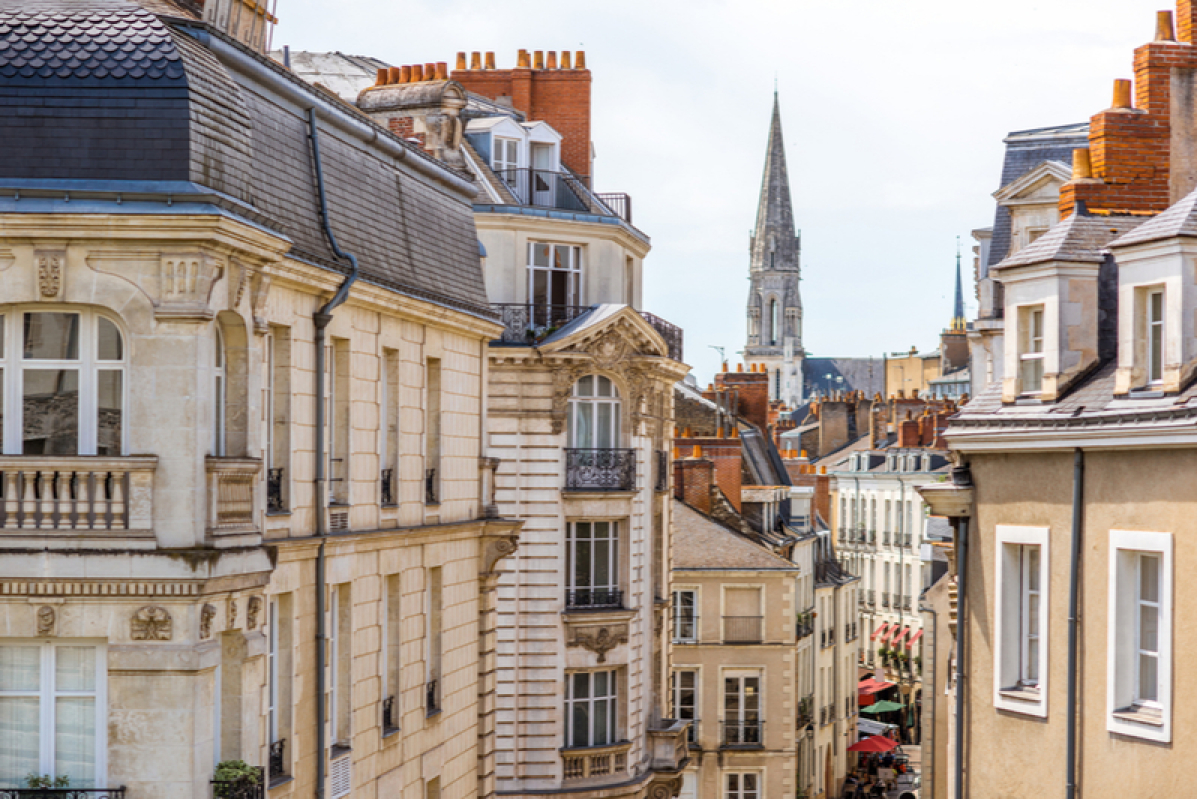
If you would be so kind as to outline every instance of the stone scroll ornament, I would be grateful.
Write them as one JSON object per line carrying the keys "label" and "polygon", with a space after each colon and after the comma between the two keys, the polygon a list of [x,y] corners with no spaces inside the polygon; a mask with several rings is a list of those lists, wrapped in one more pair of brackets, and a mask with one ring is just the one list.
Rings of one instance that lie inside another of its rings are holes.
{"label": "stone scroll ornament", "polygon": [[577,628],[574,632],[574,636],[570,644],[574,646],[581,646],[596,654],[598,663],[606,662],[607,653],[619,645],[628,642],[628,633],[626,627],[615,627],[611,630],[606,626],[595,628]]}
{"label": "stone scroll ornament", "polygon": [[488,543],[485,553],[485,573],[492,573],[499,560],[515,552],[518,547],[518,537],[514,535],[494,539]]}
{"label": "stone scroll ornament", "polygon": [[173,629],[172,617],[166,609],[160,606],[144,606],[135,612],[131,620],[131,639],[137,641],[171,641]]}
{"label": "stone scroll ornament", "polygon": [[217,608],[209,603],[205,603],[201,609],[200,624],[200,639],[208,639],[212,633],[212,626],[217,614]]}

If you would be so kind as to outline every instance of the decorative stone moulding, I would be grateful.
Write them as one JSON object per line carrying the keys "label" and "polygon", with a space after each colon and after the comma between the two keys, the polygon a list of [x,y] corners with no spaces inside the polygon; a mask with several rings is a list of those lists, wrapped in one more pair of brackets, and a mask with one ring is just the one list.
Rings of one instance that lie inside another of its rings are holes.
{"label": "decorative stone moulding", "polygon": [[514,535],[489,538],[484,555],[484,573],[489,574],[494,572],[497,563],[503,558],[515,552],[518,547],[518,536]]}
{"label": "decorative stone moulding", "polygon": [[162,253],[159,259],[159,288],[155,316],[160,318],[197,319],[207,320],[213,317],[209,302],[213,286],[225,270],[210,257],[200,252],[180,253]]}
{"label": "decorative stone moulding", "polygon": [[59,250],[35,250],[35,261],[37,268],[38,290],[38,298],[44,301],[61,301],[63,293],[66,252]]}
{"label": "decorative stone moulding", "polygon": [[620,645],[628,642],[628,626],[624,623],[599,626],[572,626],[572,638],[567,642],[569,646],[583,647],[596,654],[598,663],[605,663],[608,652]]}
{"label": "decorative stone moulding", "polygon": [[57,613],[54,607],[46,605],[39,608],[36,613],[37,627],[37,637],[45,637],[54,636],[57,618]]}
{"label": "decorative stone moulding", "polygon": [[227,600],[227,629],[232,630],[238,628],[238,609],[236,597],[232,597]]}
{"label": "decorative stone moulding", "polygon": [[200,637],[202,640],[210,637],[212,633],[212,626],[217,614],[217,608],[210,603],[205,603],[201,609],[200,624]]}
{"label": "decorative stone moulding", "polygon": [[131,620],[131,639],[137,641],[171,641],[173,630],[173,622],[170,613],[164,608],[160,606],[144,606],[135,612]]}
{"label": "decorative stone moulding", "polygon": [[247,630],[258,630],[260,617],[263,601],[261,597],[253,596],[249,598],[247,605],[247,621],[246,626]]}

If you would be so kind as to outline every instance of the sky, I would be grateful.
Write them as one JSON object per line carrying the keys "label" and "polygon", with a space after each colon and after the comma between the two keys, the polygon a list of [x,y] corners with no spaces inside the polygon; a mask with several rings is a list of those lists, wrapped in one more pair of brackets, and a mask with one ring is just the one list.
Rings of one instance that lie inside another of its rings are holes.
{"label": "sky", "polygon": [[585,50],[593,78],[594,188],[631,194],[634,224],[651,237],[653,248],[645,261],[643,308],[684,328],[685,359],[703,384],[720,368],[717,346],[735,363],[744,344],[749,248],[765,156],[773,93],[778,88],[796,224],[800,228],[804,348],[816,356],[875,356],[910,348],[933,349],[952,312],[956,250],[960,240],[969,319],[974,315],[971,230],[991,226],[1007,132],[1084,121],[1111,103],[1113,79],[1132,78],[1132,50],[1153,38],[1156,11],[1174,6],[1165,0],[1008,0],[1002,3],[913,0],[755,2],[751,0],[607,0],[603,3],[457,0],[340,0],[278,0],[274,47],[374,56],[396,65],[454,60],[457,51],[495,51],[498,69],[514,67],[518,50]]}

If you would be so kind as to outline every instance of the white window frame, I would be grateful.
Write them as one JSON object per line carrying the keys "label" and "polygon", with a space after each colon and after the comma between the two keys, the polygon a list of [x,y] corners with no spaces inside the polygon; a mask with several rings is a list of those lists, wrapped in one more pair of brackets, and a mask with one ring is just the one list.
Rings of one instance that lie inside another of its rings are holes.
{"label": "white window frame", "polygon": [[[3,646],[24,647],[36,647],[40,649],[40,677],[38,691],[0,691],[0,697],[22,697],[37,696],[39,700],[39,774],[55,775],[55,698],[59,696],[95,696],[95,787],[107,788],[107,743],[108,721],[107,694],[107,646],[105,641],[93,639],[4,639]],[[55,662],[52,651],[65,647],[85,647],[95,649],[95,692],[60,692],[55,689]],[[24,775],[20,775],[22,784],[8,787],[24,787]]]}
{"label": "white window frame", "polygon": [[[569,402],[569,443],[571,448],[604,449],[617,449],[622,442],[621,419],[622,413],[620,389],[614,380],[603,375],[592,374],[583,376],[574,384]],[[591,441],[582,441],[578,418],[582,415],[589,416]],[[609,415],[609,435],[604,439],[599,433],[599,423],[602,409]],[[590,380],[591,394],[584,394],[582,386],[584,380]],[[599,394],[602,380],[607,385],[610,393],[606,395]]]}
{"label": "white window frame", "polygon": [[[548,291],[544,302],[539,304],[535,299],[535,274],[540,271],[547,273],[547,287],[549,287],[552,273],[566,273],[568,283],[566,306],[584,306],[582,264],[582,255],[583,249],[580,245],[538,240],[529,240],[527,247],[527,262],[526,266],[527,284],[527,304],[533,309],[544,309],[546,314],[551,314],[553,308],[558,307],[552,300],[552,292]],[[566,249],[568,262],[565,269],[556,269],[554,265],[556,248]],[[536,251],[538,247],[548,247],[547,264],[543,266],[536,264]]]}
{"label": "white window frame", "polygon": [[[621,526],[618,520],[602,520],[573,520],[568,523],[566,543],[567,547],[566,568],[566,583],[568,591],[617,592],[622,590],[620,554],[621,550]],[[590,564],[588,585],[577,583],[575,566],[577,547],[582,540],[577,533],[578,525],[591,525],[591,536],[586,540],[590,542]],[[601,548],[606,549],[609,567],[609,577],[607,583],[601,585],[596,579],[596,551]],[[595,533],[597,524],[608,524],[608,537],[597,539]]]}
{"label": "white window frame", "polygon": [[[586,671],[587,672],[571,671],[565,673],[564,688],[565,703],[564,734],[565,748],[569,749],[611,745],[621,740],[622,736],[619,727],[618,709],[621,693],[619,684],[620,674],[618,669]],[[586,708],[588,721],[586,741],[573,741],[573,724],[574,710],[581,705]],[[606,707],[608,715],[609,741],[594,741],[595,724],[594,726],[595,713],[603,712]],[[588,697],[575,697],[574,692],[575,677],[581,673],[588,674],[589,692]],[[602,695],[598,695],[595,690],[596,676],[601,673],[608,674],[608,690]]]}
{"label": "white window frame", "polygon": [[[1111,530],[1109,536],[1107,714],[1107,728],[1110,732],[1168,744],[1172,739],[1173,547],[1174,537],[1171,533],[1117,530]],[[1130,701],[1129,697],[1136,696],[1138,629],[1137,617],[1139,578],[1135,558],[1142,555],[1156,556],[1159,561],[1158,668],[1158,700],[1152,704]]]}
{"label": "white window frame", "polygon": [[[691,734],[689,736],[689,742],[698,742],[698,733],[694,725],[700,721],[701,697],[701,669],[697,666],[689,666],[673,669],[671,673],[671,717],[678,720],[686,720],[694,722]],[[681,712],[683,706],[682,693],[691,690],[691,716],[685,718]],[[692,674],[692,685],[687,688],[681,685],[681,678],[682,674]]]}
{"label": "white window frame", "polygon": [[[23,454],[24,374],[25,370],[72,370],[78,373],[77,455],[95,455],[97,451],[99,371],[116,371],[121,373],[121,431],[120,456],[129,452],[130,409],[129,394],[130,373],[129,365],[130,335],[116,316],[87,306],[55,304],[13,305],[0,307],[0,405],[4,410],[3,428],[0,432],[0,452],[13,455]],[[24,314],[37,312],[71,314],[79,315],[79,335],[78,358],[69,360],[37,360],[24,358]],[[99,360],[99,318],[114,324],[120,338],[122,358],[118,360]]]}
{"label": "white window frame", "polygon": [[1023,373],[1025,363],[1036,361],[1041,364],[1040,374],[1043,380],[1045,373],[1045,324],[1046,320],[1045,305],[1040,304],[1019,307],[1020,341],[1018,373],[1019,394],[1032,395],[1040,394],[1042,390],[1042,380],[1038,381],[1036,386],[1026,386]]}
{"label": "white window frame", "polygon": [[[745,744],[750,735],[746,730],[746,725],[757,724],[758,741],[749,744],[759,746],[765,746],[765,718],[766,676],[761,669],[726,669],[721,672],[720,693],[720,707],[721,721],[727,724],[736,724],[740,727],[737,744]],[[738,680],[738,706],[735,714],[731,714],[727,706],[728,680]],[[757,680],[757,694],[753,696],[754,702],[749,701],[751,695],[747,691],[747,680]],[[721,735],[722,745],[727,741],[727,732],[722,728]]]}
{"label": "white window frame", "polygon": [[[736,772],[724,772],[721,789],[723,799],[760,799],[763,795],[763,773],[759,771],[740,771]],[[752,777],[754,781],[754,787],[750,789],[746,788],[747,777]],[[729,783],[731,778],[737,782],[737,788],[732,788]]]}
{"label": "white window frame", "polygon": [[[1160,386],[1163,381],[1166,330],[1165,325],[1165,292],[1162,285],[1144,290],[1144,311],[1146,372],[1146,386]],[[1158,374],[1154,374],[1155,352],[1155,335],[1156,329],[1158,334],[1157,348]],[[1159,301],[1159,318],[1155,320],[1153,310],[1156,296]]]}
{"label": "white window frame", "polygon": [[[697,643],[700,639],[699,623],[700,625],[699,606],[700,591],[699,587],[679,587],[672,590],[672,639],[674,643]],[[686,619],[681,611],[680,599],[686,594],[691,596],[691,610],[690,619]],[[679,631],[683,622],[690,623],[692,635],[688,636],[681,635]]]}
{"label": "white window frame", "polygon": [[278,699],[279,687],[279,658],[278,639],[279,609],[277,597],[271,597],[268,602],[268,662],[267,666],[268,678],[268,744],[272,744],[279,739]]}
{"label": "white window frame", "polygon": [[[999,709],[1043,718],[1047,716],[1048,647],[1044,643],[1052,639],[1049,633],[1049,527],[997,525],[995,536],[995,616],[993,649],[994,655],[994,705]],[[1037,627],[1040,643],[1037,661],[1037,684],[1022,679],[1027,675],[1023,665],[1027,642],[1024,637],[1028,599],[1021,576],[1023,560],[1021,546],[1039,546]]]}
{"label": "white window frame", "polygon": [[212,454],[216,457],[224,457],[226,449],[226,406],[227,402],[226,351],[223,333],[219,324],[214,324],[214,354],[212,370],[213,400],[213,425]]}

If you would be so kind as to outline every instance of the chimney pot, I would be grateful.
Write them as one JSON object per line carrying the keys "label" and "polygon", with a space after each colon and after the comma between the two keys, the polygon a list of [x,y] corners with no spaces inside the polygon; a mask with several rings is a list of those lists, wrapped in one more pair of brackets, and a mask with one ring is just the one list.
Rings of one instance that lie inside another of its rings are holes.
{"label": "chimney pot", "polygon": [[800,449],[800,457],[806,459],[807,459],[808,455],[807,451],[802,449],[801,451]]}
{"label": "chimney pot", "polygon": [[1155,41],[1176,41],[1173,22],[1173,15],[1171,11],[1157,11],[1156,30]]}
{"label": "chimney pot", "polygon": [[571,51],[562,51],[561,63],[560,65],[562,69],[571,69]]}
{"label": "chimney pot", "polygon": [[737,372],[741,373],[742,371],[743,373],[743,365],[744,364],[740,363],[737,366]]}
{"label": "chimney pot", "polygon": [[725,428],[722,426],[718,426],[717,433],[717,438],[722,439],[726,438],[725,432]]}
{"label": "chimney pot", "polygon": [[533,56],[533,68],[539,70],[544,69],[544,51],[534,51]]}
{"label": "chimney pot", "polygon": [[436,70],[435,77],[439,80],[448,80],[449,75],[447,62],[436,62]]}
{"label": "chimney pot", "polygon": [[517,63],[517,68],[529,68],[530,63],[528,50],[523,49],[518,50]]}
{"label": "chimney pot", "polygon": [[697,445],[693,445],[692,458],[698,459],[703,457],[702,448],[699,444],[695,444]]}
{"label": "chimney pot", "polygon": [[1131,91],[1131,81],[1127,79],[1117,79],[1114,81],[1113,94],[1113,108],[1132,108]]}
{"label": "chimney pot", "polygon": [[416,64],[411,66],[411,71],[410,82],[422,82],[424,79],[424,65]]}
{"label": "chimney pot", "polygon": [[582,70],[586,69],[585,51],[577,51],[575,57],[575,70]]}
{"label": "chimney pot", "polygon": [[727,361],[723,361],[721,366],[721,370],[724,374],[724,372],[728,372],[728,363]]}
{"label": "chimney pot", "polygon": [[820,468],[820,472],[819,473],[824,476],[827,472],[826,466],[821,466]]}
{"label": "chimney pot", "polygon": [[470,66],[470,70],[479,70],[481,67],[481,54],[477,51],[472,51],[471,55]]}
{"label": "chimney pot", "polygon": [[548,51],[546,54],[546,68],[552,70],[557,69],[557,55],[556,51]]}
{"label": "chimney pot", "polygon": [[458,52],[456,55],[456,70],[465,70],[467,62],[466,59],[466,52]]}
{"label": "chimney pot", "polygon": [[432,62],[424,64],[424,80],[428,81],[436,79],[437,69],[437,64]]}
{"label": "chimney pot", "polygon": [[495,70],[495,53],[491,51],[485,51],[485,55],[484,68],[490,70]]}
{"label": "chimney pot", "polygon": [[378,68],[375,86],[380,86],[385,85],[389,82],[388,77],[390,70],[389,68]]}
{"label": "chimney pot", "polygon": [[679,452],[679,448],[677,446],[672,448],[672,460],[679,460],[680,456]]}

